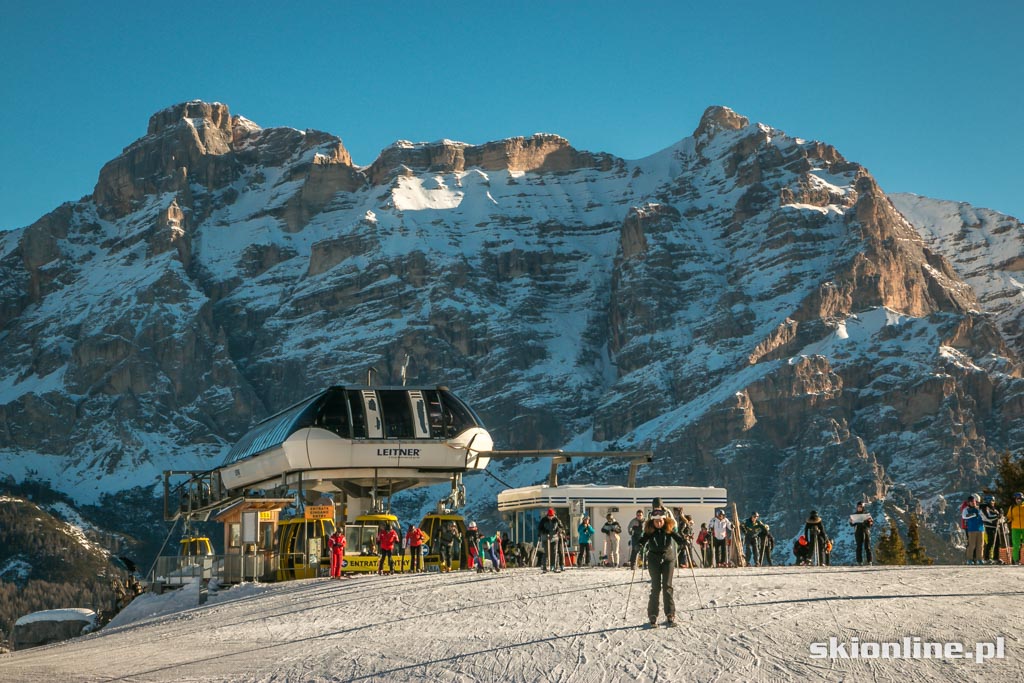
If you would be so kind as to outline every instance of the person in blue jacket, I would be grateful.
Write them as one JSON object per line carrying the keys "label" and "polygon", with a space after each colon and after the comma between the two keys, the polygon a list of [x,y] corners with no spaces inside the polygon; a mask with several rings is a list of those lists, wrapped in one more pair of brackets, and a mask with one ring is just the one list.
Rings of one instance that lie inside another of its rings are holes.
{"label": "person in blue jacket", "polygon": [[589,516],[584,516],[577,529],[577,533],[579,542],[579,551],[577,561],[577,567],[591,566],[591,559],[592,542],[595,534],[595,530],[591,523]]}
{"label": "person in blue jacket", "polygon": [[968,541],[966,555],[968,565],[982,564],[984,543],[984,518],[978,507],[978,502],[973,497],[967,500],[967,504],[962,513],[962,518],[965,522]]}

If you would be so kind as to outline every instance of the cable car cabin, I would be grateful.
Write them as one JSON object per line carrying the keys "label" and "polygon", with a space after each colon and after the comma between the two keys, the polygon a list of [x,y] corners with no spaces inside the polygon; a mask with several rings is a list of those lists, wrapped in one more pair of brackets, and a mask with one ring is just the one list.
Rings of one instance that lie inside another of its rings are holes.
{"label": "cable car cabin", "polygon": [[335,526],[332,519],[308,519],[296,518],[279,521],[277,532],[278,566],[276,577],[278,581],[317,577],[321,566],[330,567],[331,558],[327,543],[328,537],[334,532]]}
{"label": "cable car cabin", "polygon": [[210,556],[214,555],[211,543],[209,538],[204,536],[186,536],[180,540],[179,557],[184,558]]}
{"label": "cable car cabin", "polygon": [[461,540],[465,538],[466,526],[463,516],[457,514],[427,513],[420,524],[420,528],[429,538],[428,544],[429,552],[424,558],[423,566],[429,571],[438,571],[441,562],[440,549],[440,539],[442,526],[450,521],[455,523],[460,537],[456,542],[453,548],[452,570],[458,570],[468,565],[467,548]]}
{"label": "cable car cabin", "polygon": [[344,480],[348,486],[369,490],[388,480],[392,492],[417,485],[449,480],[453,473],[486,468],[489,458],[479,454],[493,449],[493,442],[477,414],[445,387],[356,387],[334,386],[298,403],[256,425],[234,445],[218,472],[226,489],[273,487],[290,477],[315,471],[314,478]]}
{"label": "cable car cabin", "polygon": [[573,556],[578,548],[578,527],[584,515],[588,515],[595,530],[591,559],[595,564],[604,553],[604,535],[600,532],[608,514],[612,514],[622,529],[618,551],[620,565],[628,563],[630,554],[628,526],[638,510],[643,510],[645,518],[649,516],[653,499],[661,498],[665,507],[671,510],[677,519],[682,515],[691,515],[698,531],[701,523],[713,519],[716,509],[726,506],[727,489],[714,487],[665,486],[632,487],[586,484],[551,487],[546,485],[505,490],[498,494],[498,509],[509,523],[512,541],[534,552],[539,551],[537,547],[539,521],[551,508],[570,532],[570,546]]}
{"label": "cable car cabin", "polygon": [[393,554],[394,564],[396,571],[408,571],[411,561],[400,549],[404,534],[397,516],[389,513],[373,513],[357,516],[355,521],[345,525],[346,549],[343,566],[343,573],[372,573],[377,571],[380,557],[377,544],[377,535],[384,525],[389,525],[398,532],[400,542],[396,544]]}

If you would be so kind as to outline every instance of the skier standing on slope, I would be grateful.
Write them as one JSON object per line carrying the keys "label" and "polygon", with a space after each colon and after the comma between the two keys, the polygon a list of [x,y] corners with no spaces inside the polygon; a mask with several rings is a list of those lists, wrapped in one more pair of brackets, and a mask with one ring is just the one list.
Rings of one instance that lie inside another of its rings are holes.
{"label": "skier standing on slope", "polygon": [[719,509],[714,517],[709,523],[709,531],[712,537],[716,567],[724,567],[728,566],[727,548],[727,542],[730,532],[733,528],[732,522],[727,519],[725,515],[725,510]]}
{"label": "skier standing on slope", "polygon": [[342,578],[341,572],[344,561],[344,553],[347,541],[342,529],[339,527],[328,539],[328,548],[331,553],[331,569],[330,574],[331,578]]}
{"label": "skier standing on slope", "polygon": [[441,572],[451,572],[455,545],[460,535],[454,521],[448,521],[442,528],[438,538],[439,545],[440,561],[439,568]]}
{"label": "skier standing on slope", "polygon": [[577,567],[583,567],[591,565],[591,551],[593,538],[596,532],[590,521],[590,516],[584,516],[582,521],[578,526],[577,533],[579,541],[579,552],[577,560]]}
{"label": "skier standing on slope", "polygon": [[812,549],[816,553],[819,566],[825,566],[827,563],[827,553],[830,552],[829,547],[829,539],[824,527],[823,522],[816,511],[812,510],[805,524],[804,535]]}
{"label": "skier standing on slope", "polygon": [[744,537],[744,544],[745,558],[748,566],[760,565],[761,547],[765,525],[760,519],[758,512],[753,512],[751,516],[742,522],[741,525]]}
{"label": "skier standing on slope", "polygon": [[656,627],[659,610],[659,596],[662,597],[667,626],[675,627],[675,607],[672,581],[678,554],[678,545],[685,544],[685,539],[676,531],[675,522],[662,509],[655,509],[644,526],[644,532],[639,541],[640,547],[646,549],[647,565],[651,578],[651,591],[648,603],[649,626]]}
{"label": "skier standing on slope", "polygon": [[1006,516],[1010,529],[1011,537],[1012,552],[1011,561],[1016,564],[1021,562],[1021,558],[1022,542],[1024,542],[1024,493],[1018,492],[1014,494],[1014,504],[1009,507]]}
{"label": "skier standing on slope", "polygon": [[965,524],[968,538],[968,544],[966,552],[966,564],[971,565],[982,564],[984,524],[984,519],[975,499],[970,497],[961,516]]}
{"label": "skier standing on slope", "polygon": [[680,545],[678,555],[678,567],[687,567],[698,562],[697,553],[693,546],[694,539],[693,520],[691,516],[680,514],[679,519],[678,531],[685,541]]}
{"label": "skier standing on slope", "polygon": [[1001,544],[997,531],[999,521],[1003,518],[1001,510],[997,507],[994,495],[985,497],[985,501],[981,508],[981,512],[983,517],[985,530],[985,545],[983,551],[983,561],[988,564],[992,564],[999,559],[998,552]]}
{"label": "skier standing on slope", "polygon": [[556,570],[558,563],[557,553],[559,555],[559,537],[563,527],[561,522],[556,516],[553,508],[549,508],[546,515],[540,521],[538,527],[538,538],[545,555],[542,569],[545,573],[550,570]]}
{"label": "skier standing on slope", "polygon": [[713,564],[713,559],[711,543],[711,534],[707,523],[702,523],[696,538],[696,542],[700,550],[702,563],[703,567],[711,567]]}
{"label": "skier standing on slope", "polygon": [[483,561],[480,555],[480,543],[482,536],[475,521],[471,521],[467,527],[465,538],[469,569],[476,567],[477,573],[482,573],[484,569]]}
{"label": "skier standing on slope", "polygon": [[631,520],[627,526],[627,534],[629,535],[630,553],[629,565],[631,569],[635,568],[639,552],[639,540],[643,533],[645,519],[643,510],[637,510],[635,518]]}
{"label": "skier standing on slope", "polygon": [[811,546],[808,542],[806,536],[802,535],[794,542],[793,551],[796,565],[810,565],[813,551]]}
{"label": "skier standing on slope", "polygon": [[422,571],[421,565],[422,555],[422,545],[430,540],[427,536],[417,525],[411,525],[407,533],[405,539],[405,543],[410,552],[411,557],[410,568],[410,573],[417,573]]}
{"label": "skier standing on slope", "polygon": [[387,559],[390,576],[395,573],[394,569],[393,554],[396,544],[400,544],[400,538],[398,532],[391,528],[390,523],[385,523],[381,528],[377,536],[377,542],[380,552],[380,557],[378,565],[377,574],[382,576],[385,559]]}
{"label": "skier standing on slope", "polygon": [[605,537],[604,546],[604,553],[607,559],[608,566],[615,567],[619,567],[619,552],[620,536],[622,532],[621,526],[611,513],[607,513],[606,521],[601,530]]}
{"label": "skier standing on slope", "polygon": [[862,565],[862,561],[865,557],[868,565],[872,564],[872,554],[870,530],[874,522],[870,513],[865,512],[865,507],[863,502],[857,502],[855,513],[850,517],[849,524],[854,527],[856,548],[856,561],[858,565]]}

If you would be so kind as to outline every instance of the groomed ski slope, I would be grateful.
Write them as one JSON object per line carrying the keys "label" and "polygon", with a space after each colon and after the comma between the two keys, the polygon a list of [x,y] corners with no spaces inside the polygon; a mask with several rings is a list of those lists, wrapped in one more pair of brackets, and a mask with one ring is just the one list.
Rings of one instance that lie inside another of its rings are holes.
{"label": "groomed ski slope", "polygon": [[[488,574],[462,573],[363,578],[340,581],[318,579],[270,585],[244,585],[212,594],[206,606],[196,608],[197,588],[162,596],[143,595],[103,631],[60,644],[19,652],[0,658],[0,680],[10,683],[29,681],[430,681],[868,681],[1011,681],[1024,675],[1024,567],[944,567],[930,568],[818,568],[786,567],[696,571],[699,601],[688,569],[676,575],[679,629],[644,629],[648,584],[639,571],[624,618],[631,571],[593,568],[543,575],[535,569]],[[917,636],[923,641],[956,641],[972,652],[976,642],[1004,640],[1004,658],[985,660],[811,658],[811,644],[837,637],[850,653],[853,640],[879,642]]]}

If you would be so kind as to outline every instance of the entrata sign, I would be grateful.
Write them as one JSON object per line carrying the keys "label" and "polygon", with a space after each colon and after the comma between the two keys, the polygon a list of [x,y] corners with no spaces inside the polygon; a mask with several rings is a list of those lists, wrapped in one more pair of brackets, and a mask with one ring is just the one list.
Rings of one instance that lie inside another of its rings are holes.
{"label": "entrata sign", "polygon": [[[378,568],[379,560],[379,556],[364,556],[346,555],[343,560],[342,567],[346,572],[375,572]],[[410,568],[410,558],[407,556],[402,557],[396,556],[394,560],[395,569],[399,571],[408,571]],[[387,562],[385,562],[385,569],[388,569]]]}
{"label": "entrata sign", "polygon": [[333,519],[334,513],[333,505],[314,505],[310,506],[307,506],[304,511],[304,519],[311,520]]}

